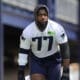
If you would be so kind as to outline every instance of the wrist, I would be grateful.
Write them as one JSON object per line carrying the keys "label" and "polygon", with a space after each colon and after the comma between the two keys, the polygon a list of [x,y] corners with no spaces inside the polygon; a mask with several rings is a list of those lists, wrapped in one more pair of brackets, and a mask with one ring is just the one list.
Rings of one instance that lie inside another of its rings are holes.
{"label": "wrist", "polygon": [[69,71],[69,67],[63,67],[63,73],[68,73]]}

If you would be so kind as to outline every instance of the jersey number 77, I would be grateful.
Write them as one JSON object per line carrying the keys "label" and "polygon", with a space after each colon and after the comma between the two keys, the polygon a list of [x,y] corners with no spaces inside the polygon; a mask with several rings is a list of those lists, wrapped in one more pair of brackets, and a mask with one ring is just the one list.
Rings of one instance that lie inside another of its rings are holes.
{"label": "jersey number 77", "polygon": [[52,48],[53,40],[53,36],[45,36],[43,37],[38,37],[32,38],[32,40],[34,43],[37,39],[37,46],[38,44],[37,50],[40,51],[42,46],[42,41],[45,40],[49,40],[48,49],[49,52]]}

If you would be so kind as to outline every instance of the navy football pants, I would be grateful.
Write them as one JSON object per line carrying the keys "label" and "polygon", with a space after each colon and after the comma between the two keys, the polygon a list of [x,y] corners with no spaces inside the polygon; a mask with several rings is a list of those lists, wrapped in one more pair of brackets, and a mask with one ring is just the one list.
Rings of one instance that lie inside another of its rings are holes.
{"label": "navy football pants", "polygon": [[60,72],[61,68],[61,60],[59,56],[55,56],[53,55],[46,58],[38,58],[33,55],[32,55],[30,59],[30,66],[29,64],[30,68],[30,74],[32,74],[37,73],[42,74],[46,76],[46,80],[60,80],[60,77],[61,73],[60,75],[61,71]]}

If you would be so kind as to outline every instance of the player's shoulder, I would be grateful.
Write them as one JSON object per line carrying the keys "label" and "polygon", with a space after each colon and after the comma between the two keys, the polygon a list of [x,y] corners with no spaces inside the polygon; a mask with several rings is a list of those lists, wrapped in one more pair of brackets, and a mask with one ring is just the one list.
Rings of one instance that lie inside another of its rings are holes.
{"label": "player's shoulder", "polygon": [[64,27],[56,21],[54,21],[50,19],[48,21],[50,22],[48,23],[54,27]]}
{"label": "player's shoulder", "polygon": [[50,26],[55,30],[58,31],[59,29],[59,31],[63,29],[63,26],[59,23],[55,21],[49,19],[48,21]]}
{"label": "player's shoulder", "polygon": [[34,29],[35,23],[34,21],[32,22],[27,26],[25,28],[22,33],[24,36],[29,35],[29,37],[31,33]]}
{"label": "player's shoulder", "polygon": [[35,22],[34,21],[32,22],[27,26],[26,26],[24,30],[23,29],[24,32],[29,31],[32,29],[33,29],[34,25],[35,27]]}

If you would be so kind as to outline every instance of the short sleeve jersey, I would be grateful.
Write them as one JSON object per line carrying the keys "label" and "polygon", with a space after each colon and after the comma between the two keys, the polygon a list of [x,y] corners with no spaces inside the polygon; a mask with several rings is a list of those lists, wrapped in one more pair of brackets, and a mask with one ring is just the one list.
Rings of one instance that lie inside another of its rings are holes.
{"label": "short sleeve jersey", "polygon": [[48,23],[46,29],[42,32],[39,30],[35,23],[36,22],[33,22],[23,30],[23,32],[20,38],[20,48],[27,49],[31,49],[33,53],[36,57],[43,58],[54,54],[59,51],[59,44],[62,44],[67,42],[68,40],[66,33],[63,27],[64,26],[62,26],[59,24],[51,20],[48,20]]}

